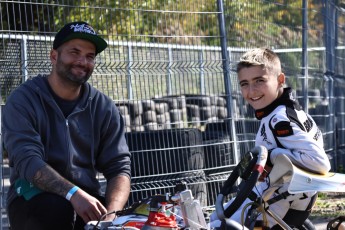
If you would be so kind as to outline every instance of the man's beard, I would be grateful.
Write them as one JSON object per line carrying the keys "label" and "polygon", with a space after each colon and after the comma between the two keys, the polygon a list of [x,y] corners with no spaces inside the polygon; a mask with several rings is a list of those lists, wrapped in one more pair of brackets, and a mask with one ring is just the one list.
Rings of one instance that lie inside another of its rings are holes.
{"label": "man's beard", "polygon": [[[58,75],[62,80],[67,81],[78,86],[82,85],[83,84],[88,81],[94,69],[86,68],[86,74],[83,76],[79,76],[72,73],[72,68],[74,67],[78,67],[78,65],[68,64],[64,63],[61,59],[62,58],[58,57],[56,67],[56,71]],[[84,68],[86,67],[80,66],[80,68]]]}

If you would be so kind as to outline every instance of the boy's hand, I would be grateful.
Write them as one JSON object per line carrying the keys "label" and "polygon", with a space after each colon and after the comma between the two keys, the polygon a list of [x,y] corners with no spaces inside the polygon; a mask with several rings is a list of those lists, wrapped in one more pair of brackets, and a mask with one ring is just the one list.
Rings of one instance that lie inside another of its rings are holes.
{"label": "boy's hand", "polygon": [[272,167],[267,165],[267,163],[264,168],[264,170],[262,174],[260,176],[258,180],[258,181],[262,182],[266,180],[265,179],[268,175],[272,169]]}

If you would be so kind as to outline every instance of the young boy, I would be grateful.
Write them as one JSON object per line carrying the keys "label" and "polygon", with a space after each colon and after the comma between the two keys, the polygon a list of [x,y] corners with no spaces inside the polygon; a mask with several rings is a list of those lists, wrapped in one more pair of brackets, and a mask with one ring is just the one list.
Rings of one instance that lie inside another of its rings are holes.
{"label": "young boy", "polygon": [[[263,145],[269,150],[269,154],[265,169],[269,172],[273,166],[271,160],[280,154],[285,154],[292,162],[295,165],[315,173],[324,174],[330,170],[330,162],[323,148],[323,142],[322,135],[316,124],[312,118],[302,110],[297,101],[293,96],[291,88],[284,88],[285,80],[285,76],[281,69],[281,64],[278,56],[271,50],[264,48],[258,48],[246,52],[241,58],[237,66],[238,79],[242,95],[247,102],[254,108],[256,118],[261,121],[259,129],[256,136],[255,146]],[[273,210],[290,225],[300,226],[308,216],[315,198],[316,191],[308,193],[297,194],[281,200],[269,206],[269,209]],[[270,186],[268,179],[260,178],[262,182],[255,186],[253,190],[256,194],[260,194]],[[240,222],[241,218],[242,206],[230,219]],[[268,216],[269,226],[272,229],[281,229],[273,219]],[[274,195],[278,195],[287,186],[283,186],[282,189],[278,189]],[[217,219],[216,214],[214,212],[211,217],[211,221]],[[251,202],[248,198],[244,203]],[[217,220],[212,223],[216,224]]]}

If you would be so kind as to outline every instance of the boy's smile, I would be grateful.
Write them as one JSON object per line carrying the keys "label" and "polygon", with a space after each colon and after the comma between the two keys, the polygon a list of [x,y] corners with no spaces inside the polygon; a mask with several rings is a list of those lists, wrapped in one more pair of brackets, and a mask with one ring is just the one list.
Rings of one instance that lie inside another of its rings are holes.
{"label": "boy's smile", "polygon": [[255,110],[264,108],[269,105],[281,95],[283,91],[283,87],[282,87],[285,82],[285,78],[284,74],[280,74],[278,77],[268,72],[261,66],[254,66],[250,67],[241,69],[238,73],[238,78],[242,94],[244,98]]}

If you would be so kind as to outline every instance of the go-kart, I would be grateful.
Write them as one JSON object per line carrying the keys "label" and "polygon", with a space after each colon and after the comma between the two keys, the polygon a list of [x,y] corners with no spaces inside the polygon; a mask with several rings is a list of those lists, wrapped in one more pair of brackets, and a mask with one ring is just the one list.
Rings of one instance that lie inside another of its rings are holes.
{"label": "go-kart", "polygon": [[[284,229],[288,230],[297,229],[316,229],[307,217],[303,223],[297,226],[292,226],[286,221],[279,217],[276,213],[269,209],[269,205],[271,205],[279,199],[285,199],[289,196],[309,192],[345,192],[345,174],[331,173],[324,175],[315,174],[301,169],[292,164],[289,158],[284,155],[280,155],[272,162],[274,166],[268,176],[272,188],[266,190],[260,197],[254,197],[247,215],[243,217],[242,223],[235,222],[230,219],[233,214],[240,208],[245,199],[253,195],[252,191],[264,169],[267,157],[267,150],[262,146],[258,146],[245,154],[240,162],[234,169],[222,188],[220,193],[217,198],[216,203],[216,210],[218,218],[223,221],[221,228],[226,229],[254,229],[257,223],[256,218],[261,214],[263,218],[268,215],[273,218],[280,227],[275,229]],[[232,192],[235,182],[241,177],[241,182],[237,188],[237,194],[231,204],[224,210],[224,198]],[[276,197],[272,198],[272,194],[277,187],[274,185],[288,183],[287,191],[279,198]],[[327,230],[334,230],[338,228],[329,227]],[[263,225],[261,229],[269,229],[267,226]]]}
{"label": "go-kart", "polygon": [[[221,222],[221,226],[212,227],[210,223],[206,223],[199,203],[193,197],[187,188],[177,190],[176,194],[172,195],[168,194],[153,196],[149,202],[145,204],[145,209],[149,210],[149,215],[137,212],[125,213],[113,221],[102,221],[102,220],[90,222],[86,225],[85,229],[89,230],[94,229],[139,229],[147,230],[176,229],[219,229],[238,230],[257,229],[257,224],[261,223],[261,229],[270,229],[267,225],[266,217],[269,216],[275,220],[278,227],[272,229],[301,230],[313,230],[315,228],[311,221],[306,217],[300,225],[291,225],[288,220],[282,219],[273,211],[269,209],[269,206],[276,202],[277,198],[272,199],[272,194],[276,188],[273,185],[288,183],[289,185],[283,195],[278,199],[284,199],[289,196],[296,194],[311,192],[345,192],[345,174],[333,173],[329,173],[325,175],[314,174],[303,170],[293,165],[289,158],[284,155],[280,155],[272,162],[274,166],[268,176],[272,189],[267,189],[264,193],[259,196],[253,196],[252,190],[256,185],[260,176],[264,171],[265,166],[268,154],[266,148],[262,146],[257,146],[250,151],[244,154],[240,162],[233,170],[229,177],[225,182],[216,200],[215,209],[216,214]],[[232,220],[231,217],[236,211],[240,209],[243,203],[249,197],[253,201],[242,210],[243,217],[240,223]],[[235,193],[235,197],[228,207],[224,208],[225,198]],[[338,230],[338,226],[331,223],[327,226],[327,230]],[[180,216],[180,223],[177,219],[176,216]],[[238,187],[234,185],[240,180]],[[180,210],[179,215],[174,209]],[[169,214],[167,214],[167,207],[169,207]],[[261,221],[257,220],[261,214]]]}

